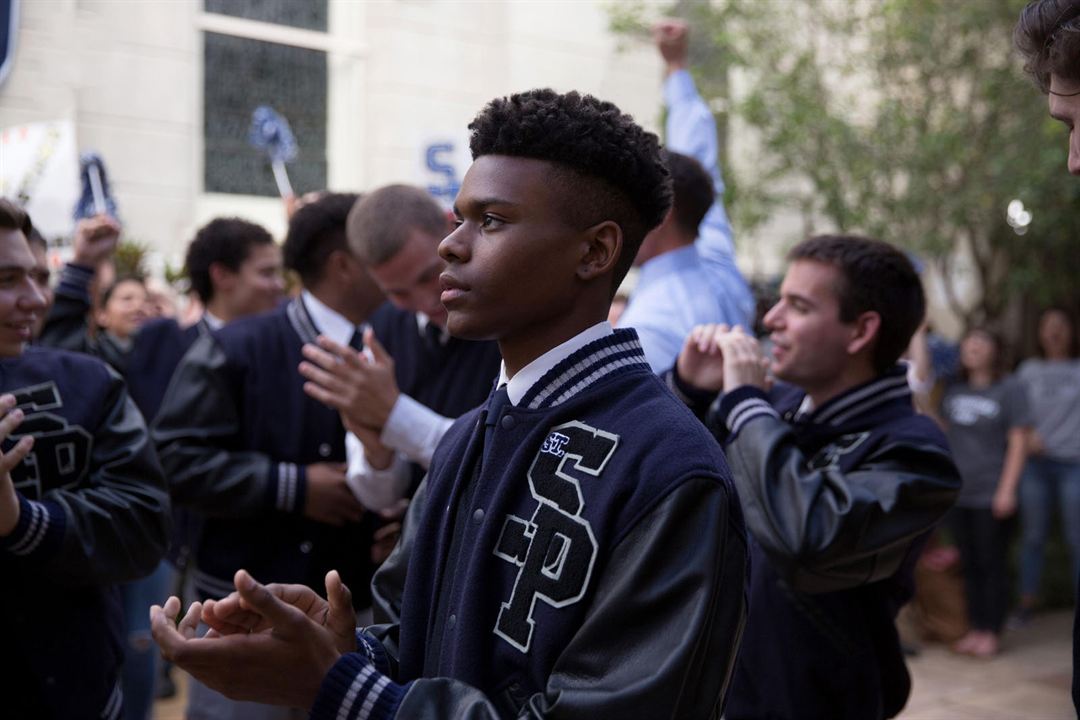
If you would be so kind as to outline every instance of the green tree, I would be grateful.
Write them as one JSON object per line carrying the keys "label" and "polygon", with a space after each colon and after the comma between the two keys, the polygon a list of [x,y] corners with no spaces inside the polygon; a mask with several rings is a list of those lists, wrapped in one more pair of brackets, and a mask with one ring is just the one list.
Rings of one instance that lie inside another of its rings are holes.
{"label": "green tree", "polygon": [[[1012,28],[1025,0],[720,0],[676,3],[668,11],[689,21],[700,50],[690,57],[705,98],[718,100],[755,130],[761,152],[751,175],[728,172],[733,178],[733,216],[740,231],[748,231],[781,204],[790,204],[847,232],[864,232],[910,249],[941,270],[950,306],[967,323],[989,323],[1031,347],[1031,315],[1039,305],[1054,303],[1080,308],[1074,265],[1080,261],[1080,185],[1065,174],[1067,132],[1047,115],[1046,101],[1024,76],[1011,42]],[[613,10],[613,28],[626,34],[642,29],[651,8],[639,3]],[[977,301],[959,298],[957,264],[962,255],[970,256]],[[1007,223],[1006,208],[1014,198],[1022,201],[1033,219],[1023,235]],[[728,78],[738,77],[747,90],[739,98],[726,98]]]}

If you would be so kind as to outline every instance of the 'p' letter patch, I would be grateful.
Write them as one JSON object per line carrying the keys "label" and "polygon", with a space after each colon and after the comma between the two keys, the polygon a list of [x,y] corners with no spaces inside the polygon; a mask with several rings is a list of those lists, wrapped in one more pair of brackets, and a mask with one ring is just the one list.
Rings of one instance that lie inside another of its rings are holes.
{"label": "'p' letter patch", "polygon": [[618,445],[619,436],[574,421],[555,427],[544,441],[531,466],[528,475],[530,492],[539,505],[529,520],[508,514],[495,551],[497,556],[518,566],[519,570],[509,601],[502,603],[494,633],[525,654],[529,650],[535,623],[532,615],[538,599],[558,609],[578,602],[586,593],[597,552],[597,544],[591,525],[580,516],[584,506],[579,481],[565,471],[571,468],[595,477],[600,475]]}

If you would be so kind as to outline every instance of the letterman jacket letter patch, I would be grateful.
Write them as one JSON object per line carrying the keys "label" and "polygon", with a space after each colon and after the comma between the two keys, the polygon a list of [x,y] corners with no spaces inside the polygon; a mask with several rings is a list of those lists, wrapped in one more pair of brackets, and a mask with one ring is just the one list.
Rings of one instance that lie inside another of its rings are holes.
{"label": "letterman jacket letter patch", "polygon": [[598,548],[591,525],[581,516],[584,504],[578,479],[566,472],[572,469],[598,478],[618,445],[619,437],[575,421],[553,428],[534,459],[528,474],[530,493],[539,504],[529,520],[508,514],[495,551],[497,556],[518,566],[519,570],[509,600],[502,603],[494,633],[523,653],[529,652],[535,623],[532,612],[538,599],[555,608],[567,607],[581,600],[587,590]]}

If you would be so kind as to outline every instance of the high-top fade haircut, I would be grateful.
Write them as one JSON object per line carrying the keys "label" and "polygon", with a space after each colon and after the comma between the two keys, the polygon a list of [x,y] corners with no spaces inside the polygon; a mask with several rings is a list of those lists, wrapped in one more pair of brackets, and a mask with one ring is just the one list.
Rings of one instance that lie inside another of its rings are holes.
{"label": "high-top fade haircut", "polygon": [[925,296],[921,281],[909,258],[893,246],[882,241],[854,235],[820,235],[808,239],[795,246],[788,254],[788,261],[808,260],[830,265],[840,270],[841,286],[835,289],[839,303],[839,319],[846,323],[854,322],[860,314],[869,311],[877,312],[881,319],[872,357],[875,370],[880,374],[893,366],[908,346],[912,336],[924,319],[926,307]]}
{"label": "high-top fade haircut", "polygon": [[316,200],[299,208],[290,220],[288,231],[283,247],[283,258],[285,267],[296,272],[305,286],[310,287],[322,278],[327,261],[332,253],[339,250],[347,251],[346,232],[346,222],[350,211],[360,196],[352,193],[325,193]]}
{"label": "high-top fade haircut", "polygon": [[1033,78],[1043,92],[1049,92],[1051,75],[1072,81],[1080,81],[1080,0],[1034,0],[1024,7],[1014,30],[1014,41],[1025,61],[1025,69]]}
{"label": "high-top fade haircut", "polygon": [[537,89],[493,100],[472,120],[470,146],[473,160],[489,154],[543,160],[555,166],[558,177],[551,179],[561,190],[568,221],[582,229],[610,220],[622,229],[623,247],[614,270],[612,296],[628,271],[645,235],[661,223],[673,200],[669,173],[662,159],[657,135],[644,130],[612,103],[575,92],[561,94],[549,89]]}
{"label": "high-top fade haircut", "polygon": [[253,247],[273,244],[273,239],[269,232],[260,225],[238,218],[215,218],[199,229],[187,250],[185,265],[191,288],[205,305],[213,299],[214,291],[210,270],[211,266],[217,262],[236,274],[249,256]]}

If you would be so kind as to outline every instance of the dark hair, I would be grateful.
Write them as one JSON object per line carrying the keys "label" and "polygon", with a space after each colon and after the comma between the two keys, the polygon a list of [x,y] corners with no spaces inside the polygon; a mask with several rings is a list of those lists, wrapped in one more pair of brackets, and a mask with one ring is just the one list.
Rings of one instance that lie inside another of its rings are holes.
{"label": "dark hair", "polygon": [[0,198],[0,228],[11,230],[20,230],[28,239],[33,230],[33,226],[29,215],[20,207],[13,202],[5,198]]}
{"label": "dark hair", "polygon": [[346,223],[351,209],[360,195],[349,193],[326,193],[314,201],[301,206],[291,218],[283,249],[284,263],[286,267],[296,272],[305,286],[314,285],[322,276],[327,260],[332,253],[339,250],[347,250],[346,239]]}
{"label": "dark hair", "polygon": [[209,268],[216,263],[221,265],[236,273],[250,254],[253,246],[273,244],[273,239],[269,232],[260,225],[238,218],[218,218],[211,221],[198,230],[187,250],[185,266],[191,286],[204,304],[209,303],[213,299],[214,290]]}
{"label": "dark hair", "polygon": [[1043,92],[1049,92],[1050,76],[1055,75],[1068,80],[1080,80],[1080,3],[1076,0],[1032,0],[1022,10],[1014,32],[1014,42],[1025,60],[1025,71],[1030,74]]}
{"label": "dark hair", "polygon": [[359,199],[348,214],[347,233],[350,250],[366,265],[377,266],[391,259],[403,248],[412,230],[420,230],[440,240],[445,236],[449,228],[447,215],[431,195],[421,188],[402,184],[393,184],[378,189]]}
{"label": "dark hair", "polygon": [[607,220],[615,221],[622,229],[624,246],[614,271],[612,293],[616,290],[629,269],[645,235],[661,223],[671,204],[672,193],[669,173],[662,160],[657,135],[645,131],[612,103],[574,92],[559,94],[550,89],[539,89],[492,100],[470,124],[470,149],[474,159],[487,155],[503,155],[548,161],[564,171],[557,180],[563,187],[571,222],[586,227]]}
{"label": "dark hair", "polygon": [[133,282],[137,283],[145,289],[145,279],[142,275],[126,274],[116,278],[102,293],[100,297],[100,308],[105,308],[115,290],[122,284],[126,282]]}
{"label": "dark hair", "polygon": [[[994,358],[990,369],[993,382],[997,382],[1005,375],[1007,366],[1006,347],[1001,335],[986,326],[976,325],[968,328],[964,333],[961,339],[961,344],[969,337],[976,334],[981,335],[988,339],[994,347]],[[970,377],[970,371],[963,365],[962,357],[957,367],[956,376],[963,382],[968,384]]]}
{"label": "dark hair", "polygon": [[48,248],[48,243],[46,239],[36,227],[32,227],[27,236],[28,243],[32,246],[37,246],[42,250],[47,252]]}
{"label": "dark hair", "polygon": [[697,236],[699,227],[706,214],[715,201],[715,188],[712,179],[702,165],[695,159],[683,154],[664,149],[663,155],[672,179],[673,195],[672,213],[676,225],[683,234],[692,238]]}
{"label": "dark hair", "polygon": [[823,235],[810,238],[796,245],[788,254],[788,261],[807,260],[820,262],[839,268],[844,283],[836,289],[839,302],[839,313],[841,322],[853,322],[862,312],[875,311],[881,319],[872,357],[875,370],[880,373],[891,367],[906,349],[925,315],[925,297],[921,281],[909,258],[893,246],[881,241],[855,235]]}

